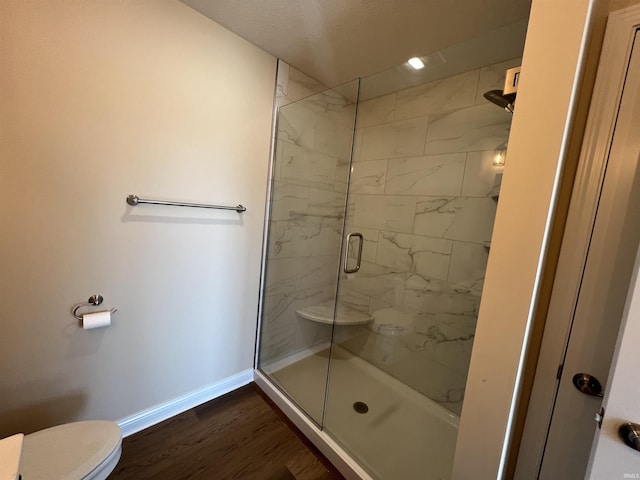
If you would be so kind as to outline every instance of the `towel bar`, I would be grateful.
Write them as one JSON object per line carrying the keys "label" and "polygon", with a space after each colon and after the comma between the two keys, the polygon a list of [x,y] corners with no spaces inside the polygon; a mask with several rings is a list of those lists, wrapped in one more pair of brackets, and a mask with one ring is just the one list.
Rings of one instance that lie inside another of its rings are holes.
{"label": "towel bar", "polygon": [[202,208],[216,209],[229,210],[234,210],[240,213],[246,211],[246,207],[240,204],[236,206],[229,206],[206,204],[191,203],[183,202],[142,199],[135,195],[129,195],[126,199],[127,203],[132,206],[136,206],[140,204],[151,204],[175,206]]}

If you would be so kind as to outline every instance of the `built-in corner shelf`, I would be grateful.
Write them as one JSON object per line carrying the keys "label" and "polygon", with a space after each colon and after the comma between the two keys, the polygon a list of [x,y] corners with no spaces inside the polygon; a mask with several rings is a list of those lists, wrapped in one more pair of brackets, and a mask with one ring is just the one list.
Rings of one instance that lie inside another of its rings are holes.
{"label": "built-in corner shelf", "polygon": [[[296,310],[296,314],[300,317],[308,320],[320,323],[329,324],[333,324],[333,302],[325,302],[320,304],[309,306]],[[366,324],[372,321],[374,317],[344,305],[339,305],[337,311],[335,325],[353,325]]]}

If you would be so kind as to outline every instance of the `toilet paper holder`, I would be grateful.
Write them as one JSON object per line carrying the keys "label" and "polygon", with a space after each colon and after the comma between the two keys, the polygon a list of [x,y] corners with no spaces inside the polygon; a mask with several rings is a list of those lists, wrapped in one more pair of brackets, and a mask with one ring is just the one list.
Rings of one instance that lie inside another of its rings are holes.
{"label": "toilet paper holder", "polygon": [[[87,302],[78,303],[72,308],[71,313],[77,320],[82,321],[82,316],[77,313],[78,310],[83,307],[94,306],[100,305],[104,299],[101,294],[94,294],[89,298]],[[111,315],[118,311],[115,307],[110,310]]]}

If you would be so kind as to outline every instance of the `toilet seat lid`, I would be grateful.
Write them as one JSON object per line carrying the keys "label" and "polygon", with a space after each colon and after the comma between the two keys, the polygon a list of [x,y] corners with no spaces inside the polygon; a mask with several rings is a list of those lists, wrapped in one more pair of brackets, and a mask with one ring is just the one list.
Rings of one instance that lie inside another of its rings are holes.
{"label": "toilet seat lid", "polygon": [[56,426],[25,436],[24,440],[20,471],[22,478],[27,479],[53,478],[58,479],[81,479],[87,477],[95,470],[99,469],[104,461],[109,458],[112,453],[120,447],[122,439],[121,431],[116,423],[108,421],[83,421]]}

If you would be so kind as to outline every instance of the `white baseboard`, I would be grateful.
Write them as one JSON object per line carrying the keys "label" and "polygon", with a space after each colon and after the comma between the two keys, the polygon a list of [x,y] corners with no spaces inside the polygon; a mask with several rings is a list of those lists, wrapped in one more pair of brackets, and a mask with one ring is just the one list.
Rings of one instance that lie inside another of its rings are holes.
{"label": "white baseboard", "polygon": [[122,431],[123,437],[126,437],[163,421],[194,407],[221,396],[245,385],[253,381],[253,369],[247,369],[235,375],[216,383],[174,399],[142,411],[117,421]]}

